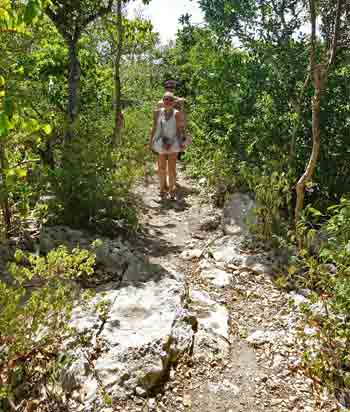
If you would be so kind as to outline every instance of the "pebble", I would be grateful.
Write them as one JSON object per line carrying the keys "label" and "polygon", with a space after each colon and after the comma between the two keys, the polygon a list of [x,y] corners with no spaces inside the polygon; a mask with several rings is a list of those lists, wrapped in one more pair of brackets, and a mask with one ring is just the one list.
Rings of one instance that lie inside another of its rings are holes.
{"label": "pebble", "polygon": [[156,410],[156,400],[154,398],[150,398],[148,402],[148,406],[151,411]]}
{"label": "pebble", "polygon": [[188,407],[192,405],[192,401],[190,395],[187,395],[187,393],[184,397],[183,402],[184,406],[187,406]]}
{"label": "pebble", "polygon": [[147,394],[146,390],[141,387],[137,386],[139,387],[136,387],[135,391],[138,396],[143,397]]}
{"label": "pebble", "polygon": [[192,249],[188,250],[185,250],[181,253],[180,258],[187,261],[200,258],[202,255],[203,254],[203,250],[199,249]]}

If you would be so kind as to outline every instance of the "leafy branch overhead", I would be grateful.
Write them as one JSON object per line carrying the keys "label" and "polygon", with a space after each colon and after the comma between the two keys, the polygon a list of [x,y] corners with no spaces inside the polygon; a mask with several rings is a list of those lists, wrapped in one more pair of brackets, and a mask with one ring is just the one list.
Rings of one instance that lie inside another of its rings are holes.
{"label": "leafy branch overhead", "polygon": [[82,32],[88,25],[99,17],[111,12],[113,0],[109,0],[105,2],[90,0],[84,0],[80,1],[74,0],[58,1],[54,0],[45,8],[45,12],[55,24],[59,32],[68,43],[77,41],[81,35]]}
{"label": "leafy branch overhead", "polygon": [[200,0],[199,2],[205,14],[207,20],[215,29],[226,37],[230,37],[237,36],[243,44],[248,45],[256,40],[262,40],[274,44],[281,44],[289,40],[303,24],[306,18],[305,9],[306,0],[269,0],[262,2],[258,2],[254,0],[244,0],[240,1],[232,0],[221,0],[214,2],[210,0]]}

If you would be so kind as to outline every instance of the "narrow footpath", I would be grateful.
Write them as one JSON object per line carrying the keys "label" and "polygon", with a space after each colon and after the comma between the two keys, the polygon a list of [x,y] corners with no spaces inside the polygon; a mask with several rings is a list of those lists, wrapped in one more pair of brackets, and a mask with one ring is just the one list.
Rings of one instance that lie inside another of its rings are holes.
{"label": "narrow footpath", "polygon": [[[187,177],[179,166],[180,200],[159,202],[157,178],[153,176],[135,189],[135,200],[140,210],[140,224],[136,235],[128,241],[124,238],[102,239],[103,245],[96,254],[101,273],[110,273],[108,280],[96,288],[95,309],[76,308],[74,321],[79,330],[93,332],[90,348],[75,351],[76,360],[63,376],[65,391],[70,393],[68,410],[73,412],[181,412],[331,412],[337,409],[325,392],[319,394],[313,387],[313,381],[306,376],[301,366],[303,348],[299,336],[300,328],[304,328],[299,307],[304,299],[302,295],[278,289],[274,283],[275,269],[279,255],[252,241],[246,222],[252,219],[253,202],[247,194],[235,193],[227,199],[223,210],[216,208],[205,186],[205,180],[193,181]],[[76,243],[82,244],[82,234],[70,230],[70,239],[77,237]],[[97,307],[104,308],[103,318]],[[54,230],[56,237],[63,231]]]}
{"label": "narrow footpath", "polygon": [[171,370],[162,392],[146,398],[135,397],[119,404],[118,408],[123,411],[210,412],[278,412],[311,412],[336,410],[325,394],[321,395],[315,393],[312,380],[306,377],[300,367],[301,346],[297,336],[300,318],[297,299],[275,287],[273,281],[274,256],[269,252],[252,252],[249,233],[244,223],[249,209],[252,205],[246,195],[235,194],[224,218],[222,210],[214,207],[203,186],[185,177],[180,168],[179,176],[180,198],[178,202],[157,203],[157,180],[153,177],[145,187],[139,187],[138,192],[143,204],[142,226],[145,234],[143,252],[153,264],[178,273],[183,284],[183,300],[186,306],[198,318],[198,330],[195,335],[193,353],[182,358],[176,368]]}

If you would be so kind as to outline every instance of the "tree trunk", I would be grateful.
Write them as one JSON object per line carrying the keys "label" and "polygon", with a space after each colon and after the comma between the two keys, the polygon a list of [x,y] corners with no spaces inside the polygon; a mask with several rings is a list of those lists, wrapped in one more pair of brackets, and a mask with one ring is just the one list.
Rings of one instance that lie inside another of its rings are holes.
{"label": "tree trunk", "polygon": [[320,126],[319,119],[320,109],[322,90],[322,85],[321,80],[322,72],[319,65],[315,69],[315,75],[314,73],[315,81],[315,91],[312,103],[312,135],[313,141],[312,152],[307,165],[306,169],[304,173],[299,180],[296,186],[296,190],[297,198],[295,210],[295,225],[299,221],[301,212],[304,206],[304,196],[306,183],[310,181],[314,173],[319,155],[320,151]]}
{"label": "tree trunk", "polygon": [[114,146],[118,146],[120,144],[121,136],[121,132],[123,125],[123,120],[121,108],[121,90],[120,67],[121,59],[122,55],[123,41],[123,33],[122,10],[122,0],[118,0],[117,5],[117,23],[118,41],[115,60],[114,87],[115,85],[115,125],[113,135],[113,140]]}
{"label": "tree trunk", "polygon": [[316,11],[315,0],[309,0],[310,10],[311,36],[310,61],[310,74],[313,80],[314,90],[315,90],[312,102],[312,137],[313,141],[312,152],[305,171],[297,183],[296,188],[296,195],[297,195],[295,211],[295,226],[299,223],[301,213],[303,209],[304,205],[305,186],[311,179],[315,170],[320,150],[320,135],[319,122],[320,102],[323,84],[322,79],[324,70],[321,70],[321,65],[316,65]]}
{"label": "tree trunk", "polygon": [[7,168],[7,162],[5,150],[3,146],[4,145],[0,145],[0,179],[1,183],[0,198],[0,204],[2,212],[5,229],[5,235],[8,239],[11,227],[11,214],[9,204],[8,196],[8,192],[6,184],[6,177],[4,172]]}
{"label": "tree trunk", "polygon": [[77,40],[74,39],[68,42],[69,56],[69,63],[68,86],[67,122],[67,128],[65,136],[65,141],[71,141],[73,134],[73,128],[75,124],[78,117],[79,109],[79,95],[80,75],[81,71],[80,69],[80,65],[77,54]]}

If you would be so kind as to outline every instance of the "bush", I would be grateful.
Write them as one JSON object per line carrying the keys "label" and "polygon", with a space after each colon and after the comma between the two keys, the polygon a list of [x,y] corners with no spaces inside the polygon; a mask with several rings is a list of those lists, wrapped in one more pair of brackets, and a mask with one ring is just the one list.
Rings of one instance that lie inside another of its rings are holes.
{"label": "bush", "polygon": [[126,225],[137,225],[137,215],[135,205],[130,194],[130,190],[133,185],[144,173],[146,164],[149,157],[145,152],[145,144],[148,138],[150,117],[146,110],[130,109],[125,114],[125,126],[120,144],[115,149],[112,144],[110,132],[112,128],[112,119],[108,119],[104,122],[84,122],[80,125],[75,137],[63,154],[60,166],[50,172],[49,178],[51,189],[54,195],[53,210],[53,217],[57,219],[62,223],[75,227],[94,227],[101,222],[113,220],[123,220]]}
{"label": "bush", "polygon": [[[343,198],[340,204],[329,207],[328,211],[330,215],[328,221],[321,225],[321,229],[328,237],[314,255],[306,248],[299,251],[299,256],[295,257],[293,263],[289,268],[289,275],[298,286],[310,288],[313,292],[312,302],[317,303],[318,311],[307,304],[305,308],[306,321],[314,331],[313,338],[305,337],[307,349],[304,358],[304,366],[312,377],[317,381],[325,385],[343,401],[343,406],[350,407],[350,404],[343,395],[350,391],[350,299],[350,200]],[[310,241],[314,238],[316,233],[314,229],[304,230],[305,237]],[[312,214],[319,218],[323,214],[312,208]],[[307,244],[307,240],[302,243]]]}
{"label": "bush", "polygon": [[78,298],[75,280],[92,275],[95,258],[88,251],[76,249],[69,253],[63,246],[50,252],[46,257],[27,255],[20,251],[15,254],[15,262],[9,265],[9,271],[13,279],[10,284],[0,281],[0,344],[1,348],[0,359],[0,408],[7,410],[9,403],[17,404],[24,399],[30,400],[37,395],[33,392],[50,379],[50,370],[59,360],[59,349],[64,339],[71,335],[73,331],[68,325],[73,304]]}

